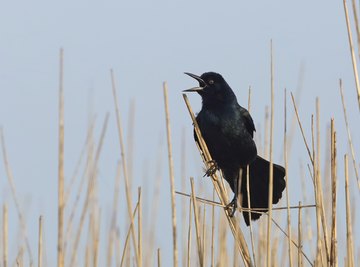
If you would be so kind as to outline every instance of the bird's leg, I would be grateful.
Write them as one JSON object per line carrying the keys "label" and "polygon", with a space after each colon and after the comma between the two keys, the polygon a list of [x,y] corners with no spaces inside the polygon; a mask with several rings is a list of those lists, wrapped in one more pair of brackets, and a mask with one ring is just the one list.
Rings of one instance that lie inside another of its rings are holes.
{"label": "bird's leg", "polygon": [[238,187],[239,181],[237,177],[234,182],[234,196],[232,200],[226,207],[227,210],[231,210],[229,212],[229,216],[232,217],[233,217],[236,211],[238,206],[237,202],[238,198]]}
{"label": "bird's leg", "polygon": [[232,217],[233,217],[236,211],[238,206],[237,202],[238,198],[237,200],[237,194],[235,194],[234,197],[231,202],[227,205],[226,205],[225,209],[228,210],[229,210],[229,216]]}
{"label": "bird's leg", "polygon": [[206,171],[203,177],[207,176],[207,177],[211,176],[216,173],[216,172],[219,168],[219,167],[216,161],[215,160],[211,160],[207,162],[210,166]]}

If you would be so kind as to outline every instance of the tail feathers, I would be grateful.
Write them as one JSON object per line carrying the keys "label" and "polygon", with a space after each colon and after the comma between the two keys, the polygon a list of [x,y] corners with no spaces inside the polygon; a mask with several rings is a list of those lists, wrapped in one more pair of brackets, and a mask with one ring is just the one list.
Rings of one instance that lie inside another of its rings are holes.
{"label": "tail feathers", "polygon": [[[266,160],[258,156],[249,166],[249,178],[250,184],[249,188],[250,194],[250,204],[252,209],[257,208],[259,212],[266,212],[268,209],[268,200],[270,163]],[[282,193],[285,188],[286,184],[284,179],[285,173],[285,169],[281,166],[273,163],[273,204],[278,203],[282,196]],[[247,174],[246,169],[243,173],[241,181],[242,205],[243,208],[248,208],[248,200],[246,183],[247,179]],[[251,215],[251,220],[257,220],[263,214],[255,212],[249,212],[243,211],[243,214],[245,222],[248,226],[250,223],[250,213]]]}

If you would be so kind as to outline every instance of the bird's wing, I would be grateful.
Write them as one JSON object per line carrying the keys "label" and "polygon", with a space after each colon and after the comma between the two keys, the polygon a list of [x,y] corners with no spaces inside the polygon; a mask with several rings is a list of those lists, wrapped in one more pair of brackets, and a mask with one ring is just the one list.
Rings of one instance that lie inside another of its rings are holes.
{"label": "bird's wing", "polygon": [[[198,138],[196,134],[195,127],[194,128],[193,132],[194,136],[194,139],[195,141],[198,145],[200,149],[201,149]],[[199,113],[196,117],[196,120],[199,126],[200,123],[200,118]]]}
{"label": "bird's wing", "polygon": [[244,120],[245,125],[247,130],[253,138],[254,131],[256,131],[254,123],[250,114],[246,109],[240,106],[239,105],[240,111],[240,112]]}

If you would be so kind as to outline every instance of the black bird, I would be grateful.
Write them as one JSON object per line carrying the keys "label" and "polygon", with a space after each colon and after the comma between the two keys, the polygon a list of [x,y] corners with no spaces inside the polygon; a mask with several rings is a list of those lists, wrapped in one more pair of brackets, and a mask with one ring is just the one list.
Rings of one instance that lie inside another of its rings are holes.
{"label": "black bird", "polygon": [[[257,155],[256,145],[253,139],[255,128],[253,121],[248,111],[239,105],[236,97],[233,91],[221,75],[214,72],[207,72],[199,76],[189,73],[185,73],[199,82],[199,86],[183,91],[188,92],[197,92],[202,98],[202,108],[196,117],[200,130],[207,145],[215,166],[221,170],[225,179],[229,184],[235,195],[233,199],[227,206],[231,210],[230,215],[233,216],[237,208],[238,192],[241,194],[241,206],[248,209],[247,184],[247,170],[246,166],[249,165],[249,187],[251,208],[256,208],[261,212],[266,212],[268,208],[269,175],[270,163],[266,160]],[[285,188],[285,169],[277,164],[273,164],[273,204],[276,204],[280,199]],[[249,225],[250,212],[243,212],[245,223]],[[251,212],[251,220],[257,220],[262,214]],[[194,131],[195,142],[199,141]],[[211,168],[206,173],[207,175],[211,174]],[[241,179],[239,179],[240,173],[242,173]]]}

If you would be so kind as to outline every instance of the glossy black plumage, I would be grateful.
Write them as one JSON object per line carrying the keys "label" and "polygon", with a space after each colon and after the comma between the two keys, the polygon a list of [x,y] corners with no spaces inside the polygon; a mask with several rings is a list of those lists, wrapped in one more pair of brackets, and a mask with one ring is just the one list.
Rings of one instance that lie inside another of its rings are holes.
{"label": "glossy black plumage", "polygon": [[[221,170],[225,179],[229,184],[234,194],[234,200],[228,205],[234,205],[232,214],[236,211],[238,194],[235,192],[240,192],[241,198],[241,206],[247,209],[248,203],[246,185],[246,166],[249,165],[250,196],[251,208],[259,208],[265,212],[268,207],[269,171],[270,163],[266,160],[257,155],[256,145],[253,139],[255,128],[253,121],[248,111],[238,104],[236,96],[230,87],[220,74],[212,72],[208,72],[201,75],[200,77],[190,73],[186,73],[199,82],[199,86],[185,91],[195,91],[199,93],[202,98],[202,108],[196,117],[199,127],[213,159]],[[273,164],[273,204],[277,203],[281,197],[285,186],[285,169],[279,165]],[[262,214],[251,212],[251,219],[256,221]],[[246,223],[249,226],[249,212],[242,212]],[[243,170],[241,179],[239,179],[240,168]],[[197,141],[196,135],[194,134],[195,140]]]}

